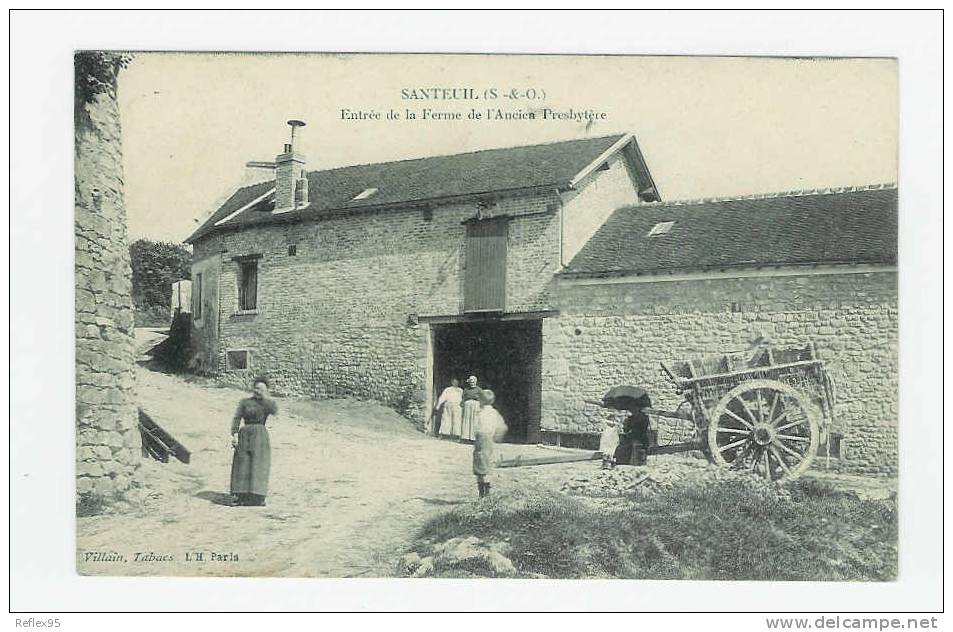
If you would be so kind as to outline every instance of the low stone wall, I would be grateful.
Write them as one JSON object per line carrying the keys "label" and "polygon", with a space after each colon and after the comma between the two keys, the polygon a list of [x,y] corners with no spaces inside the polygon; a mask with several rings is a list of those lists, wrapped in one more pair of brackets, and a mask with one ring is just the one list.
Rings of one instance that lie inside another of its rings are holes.
{"label": "low stone wall", "polygon": [[837,407],[833,430],[843,435],[840,460],[832,460],[832,467],[856,473],[892,475],[897,472],[897,439],[898,389],[896,272],[887,271],[850,274],[816,274],[634,283],[561,284],[556,295],[560,316],[543,320],[543,431],[575,434],[599,432],[605,415],[598,407],[585,404],[583,398],[599,398],[611,385],[631,383],[647,388],[656,408],[673,410],[682,401],[658,364],[745,348],[760,335],[778,347],[803,346],[812,340],[837,384]]}
{"label": "low stone wall", "polygon": [[217,375],[220,382],[247,389],[256,375],[267,375],[271,381],[276,395],[295,394],[318,398],[356,397],[376,400],[413,419],[422,419],[425,394],[424,376],[427,369],[424,362],[429,329],[426,325],[368,325],[364,327],[316,327],[310,331],[271,330],[263,337],[250,327],[246,334],[233,325],[228,349],[249,349],[249,367],[245,370],[224,370]]}

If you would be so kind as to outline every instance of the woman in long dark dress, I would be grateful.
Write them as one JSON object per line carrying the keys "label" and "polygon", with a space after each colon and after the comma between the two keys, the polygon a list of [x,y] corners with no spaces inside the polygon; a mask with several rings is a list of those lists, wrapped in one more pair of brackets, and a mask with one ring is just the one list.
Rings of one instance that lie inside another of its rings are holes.
{"label": "woman in long dark dress", "polygon": [[243,506],[264,506],[267,493],[270,471],[271,452],[269,434],[265,426],[268,417],[277,413],[277,406],[274,400],[269,397],[269,384],[266,378],[260,377],[254,380],[252,396],[241,401],[233,419],[231,429],[234,452],[231,473],[231,493],[235,496],[236,504]]}

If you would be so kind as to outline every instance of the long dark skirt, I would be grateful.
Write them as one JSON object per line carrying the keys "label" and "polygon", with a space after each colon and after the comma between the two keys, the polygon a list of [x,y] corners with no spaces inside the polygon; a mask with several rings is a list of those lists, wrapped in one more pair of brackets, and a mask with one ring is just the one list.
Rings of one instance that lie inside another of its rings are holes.
{"label": "long dark skirt", "polygon": [[251,424],[242,426],[238,436],[238,445],[234,453],[231,474],[231,494],[255,494],[263,496],[267,495],[270,470],[270,461],[271,453],[269,433],[263,424]]}

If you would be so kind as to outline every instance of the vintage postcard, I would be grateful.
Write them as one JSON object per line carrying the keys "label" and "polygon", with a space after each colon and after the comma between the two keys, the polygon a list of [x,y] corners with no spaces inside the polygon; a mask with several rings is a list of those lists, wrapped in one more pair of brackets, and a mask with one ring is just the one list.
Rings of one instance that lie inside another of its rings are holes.
{"label": "vintage postcard", "polygon": [[76,570],[84,576],[192,576],[893,581],[898,573],[898,71],[894,59],[385,54],[157,53],[91,50],[75,54]]}

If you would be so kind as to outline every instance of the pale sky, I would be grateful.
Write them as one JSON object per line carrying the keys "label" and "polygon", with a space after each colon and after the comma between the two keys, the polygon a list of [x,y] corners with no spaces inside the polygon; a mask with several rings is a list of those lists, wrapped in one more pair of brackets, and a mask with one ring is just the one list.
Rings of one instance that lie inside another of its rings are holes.
{"label": "pale sky", "polygon": [[[181,242],[243,177],[248,160],[272,160],[288,139],[288,118],[307,122],[296,145],[306,156],[308,170],[626,132],[634,133],[664,201],[892,182],[897,182],[897,70],[893,60],[803,60],[758,58],[502,56],[474,55],[139,54],[119,78],[129,236]],[[490,107],[508,110],[593,110],[606,113],[607,120],[591,124],[536,119],[512,121],[341,120],[341,109],[402,112],[407,108],[463,113]],[[481,100],[415,101],[401,99],[402,88],[472,87]],[[491,87],[500,92],[530,88],[546,93],[545,100],[482,99]]]}

